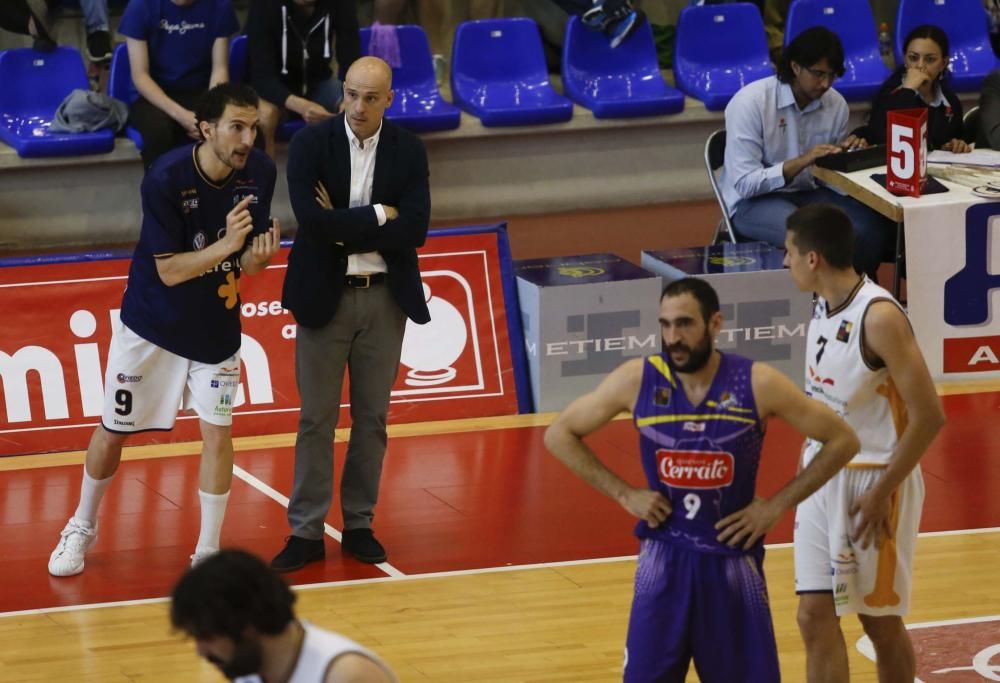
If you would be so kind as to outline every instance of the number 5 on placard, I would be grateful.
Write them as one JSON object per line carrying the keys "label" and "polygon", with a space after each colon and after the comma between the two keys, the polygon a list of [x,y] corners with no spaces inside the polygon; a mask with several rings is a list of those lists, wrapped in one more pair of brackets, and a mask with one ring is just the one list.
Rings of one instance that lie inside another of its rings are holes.
{"label": "number 5 on placard", "polygon": [[894,194],[919,197],[923,189],[926,178],[926,131],[927,109],[890,110],[887,115],[887,137],[888,141],[886,189]]}
{"label": "number 5 on placard", "polygon": [[902,180],[908,180],[912,178],[915,170],[914,157],[914,130],[907,125],[891,124],[890,152],[890,164],[893,175]]}

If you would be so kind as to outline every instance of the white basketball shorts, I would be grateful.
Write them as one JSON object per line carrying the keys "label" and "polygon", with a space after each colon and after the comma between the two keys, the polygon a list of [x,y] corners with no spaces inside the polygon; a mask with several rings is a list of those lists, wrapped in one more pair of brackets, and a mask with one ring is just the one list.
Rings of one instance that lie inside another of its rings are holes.
{"label": "white basketball shorts", "polygon": [[924,497],[924,483],[919,467],[915,468],[891,497],[890,525],[895,531],[892,539],[883,539],[878,549],[873,544],[864,550],[849,537],[855,532],[857,520],[850,518],[848,511],[855,498],[870,489],[884,471],[884,467],[848,465],[796,509],[794,540],[795,579],[797,593],[832,592],[837,614],[856,613],[875,616],[904,615],[908,612],[912,582],[913,559]]}
{"label": "white basketball shorts", "polygon": [[179,410],[192,410],[203,420],[213,425],[228,426],[232,424],[232,410],[240,379],[240,351],[219,364],[205,364],[178,356],[144,339],[120,323],[112,339],[105,381],[105,398],[102,422],[107,431],[122,433],[172,429]]}

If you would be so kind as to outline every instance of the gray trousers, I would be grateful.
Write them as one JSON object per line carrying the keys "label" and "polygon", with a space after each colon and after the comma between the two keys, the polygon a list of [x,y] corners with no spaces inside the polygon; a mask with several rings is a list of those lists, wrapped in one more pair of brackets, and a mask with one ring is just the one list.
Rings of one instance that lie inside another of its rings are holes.
{"label": "gray trousers", "polygon": [[352,428],[341,483],[341,504],[345,530],[371,528],[387,440],[386,421],[391,390],[397,374],[406,318],[384,282],[367,289],[345,288],[334,318],[324,327],[315,329],[297,326],[296,349],[296,378],[301,401],[301,410],[295,450],[294,484],[288,510],[288,519],[293,535],[312,540],[323,538],[325,518],[332,502],[334,478],[332,444],[337,421],[345,367],[349,370]]}

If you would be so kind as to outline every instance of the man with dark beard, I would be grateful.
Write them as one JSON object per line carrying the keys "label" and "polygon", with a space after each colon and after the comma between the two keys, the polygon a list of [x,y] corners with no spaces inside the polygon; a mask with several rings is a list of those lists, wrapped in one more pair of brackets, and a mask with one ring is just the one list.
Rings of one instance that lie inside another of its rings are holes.
{"label": "man with dark beard", "polygon": [[[592,392],[575,400],[549,427],[544,438],[548,449],[580,477],[640,519],[635,530],[641,542],[625,655],[624,681],[684,682],[692,657],[702,683],[743,680],[772,683],[780,679],[776,647],[763,574],[763,537],[785,513],[816,490],[848,462],[860,447],[855,433],[829,408],[809,398],[778,370],[749,359],[717,351],[713,344],[723,325],[717,293],[704,280],[686,278],[670,283],[661,294],[660,316],[664,353],[625,361]],[[753,497],[767,417],[779,417],[823,446],[814,460],[770,499]],[[635,488],[608,469],[582,439],[625,411],[631,412],[640,435],[640,452],[647,485]]]}
{"label": "man with dark beard", "polygon": [[180,406],[197,414],[203,443],[199,472],[200,531],[192,559],[196,563],[218,549],[233,473],[232,414],[240,378],[241,331],[239,294],[241,277],[262,272],[280,247],[280,225],[269,214],[277,173],[273,162],[253,147],[258,125],[258,96],[249,87],[223,83],[207,92],[195,113],[202,142],[165,153],[146,174],[141,185],[142,223],[106,365],[104,410],[88,446],[78,504],[49,560],[48,571],[52,576],[69,577],[84,571],[86,554],[97,538],[99,506],[119,466],[125,442],[133,433],[172,430]]}
{"label": "man with dark beard", "polygon": [[214,664],[229,680],[271,683],[396,683],[396,678],[384,662],[356,642],[296,618],[292,607],[296,597],[285,583],[258,558],[240,550],[224,550],[210,557],[187,572],[173,589],[170,614],[173,627],[196,639],[197,654]]}

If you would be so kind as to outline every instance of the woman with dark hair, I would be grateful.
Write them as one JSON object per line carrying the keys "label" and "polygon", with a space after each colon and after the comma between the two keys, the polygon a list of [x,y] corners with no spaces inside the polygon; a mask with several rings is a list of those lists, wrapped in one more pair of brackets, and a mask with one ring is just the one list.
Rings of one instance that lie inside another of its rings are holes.
{"label": "woman with dark hair", "polygon": [[928,109],[927,128],[929,147],[959,153],[970,152],[971,148],[963,139],[963,110],[961,102],[948,83],[949,44],[947,36],[942,29],[932,25],[923,25],[915,28],[906,37],[904,54],[905,62],[882,86],[873,101],[867,125],[856,130],[855,134],[873,144],[884,144],[886,140],[886,118],[889,111],[901,109],[924,108]]}

